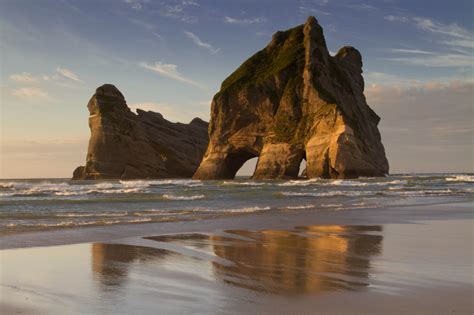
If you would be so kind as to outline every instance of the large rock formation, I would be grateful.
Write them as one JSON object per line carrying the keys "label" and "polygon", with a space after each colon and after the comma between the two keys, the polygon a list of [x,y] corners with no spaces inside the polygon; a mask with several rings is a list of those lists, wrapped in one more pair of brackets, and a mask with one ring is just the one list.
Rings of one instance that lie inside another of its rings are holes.
{"label": "large rock formation", "polygon": [[138,110],[136,115],[129,109],[121,92],[114,85],[106,84],[97,89],[87,106],[90,113],[89,122],[91,133],[86,161],[86,165],[78,167],[74,172],[73,179],[131,179],[154,178],[188,178],[192,176],[199,165],[208,144],[207,123],[198,118],[193,119],[189,124],[173,123],[166,120],[161,114]]}
{"label": "large rock formation", "polygon": [[232,179],[244,162],[253,157],[259,157],[253,178],[297,178],[300,164],[304,158],[307,162],[307,177],[350,178],[361,176],[383,176],[388,173],[388,164],[377,126],[380,119],[367,104],[363,93],[364,87],[361,54],[353,47],[342,47],[334,58],[329,55],[322,29],[314,17],[309,17],[305,24],[286,31],[275,33],[269,45],[246,61],[222,83],[221,90],[213,97],[209,130],[210,142],[203,160],[193,178],[200,179]]}

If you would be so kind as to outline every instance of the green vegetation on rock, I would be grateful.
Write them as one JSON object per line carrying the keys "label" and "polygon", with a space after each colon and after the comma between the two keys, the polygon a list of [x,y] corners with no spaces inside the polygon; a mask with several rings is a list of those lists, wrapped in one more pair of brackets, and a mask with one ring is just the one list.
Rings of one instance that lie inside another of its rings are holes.
{"label": "green vegetation on rock", "polygon": [[264,82],[269,78],[280,73],[290,67],[304,67],[304,57],[305,51],[303,43],[303,26],[298,26],[287,31],[278,33],[274,37],[274,43],[266,48],[258,52],[246,61],[222,83],[220,93],[228,91],[237,90],[243,87],[254,85],[258,85]]}

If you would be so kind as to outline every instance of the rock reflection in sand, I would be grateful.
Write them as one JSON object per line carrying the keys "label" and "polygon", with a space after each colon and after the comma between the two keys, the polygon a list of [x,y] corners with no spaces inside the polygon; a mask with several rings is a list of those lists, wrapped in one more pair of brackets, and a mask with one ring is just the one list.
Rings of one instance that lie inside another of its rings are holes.
{"label": "rock reflection in sand", "polygon": [[[291,230],[263,230],[259,231],[239,230],[231,230],[215,234],[183,234],[148,237],[143,240],[147,244],[153,243],[153,247],[147,247],[117,244],[94,244],[92,248],[93,260],[93,271],[103,285],[120,285],[127,277],[127,270],[133,264],[146,264],[155,268],[164,265],[169,265],[178,261],[182,272],[189,274],[195,273],[199,265],[213,266],[209,271],[212,278],[219,283],[264,292],[279,294],[315,294],[322,292],[340,290],[357,290],[369,286],[370,263],[371,257],[380,254],[382,245],[382,226],[312,226],[296,227]],[[202,257],[203,252],[216,259]]]}
{"label": "rock reflection in sand", "polygon": [[144,263],[149,260],[157,260],[158,258],[171,253],[165,250],[145,247],[134,246],[119,244],[112,244],[94,243],[92,246],[92,268],[95,278],[99,280],[103,285],[110,286],[120,286],[127,279],[128,271],[132,264],[139,263],[137,264]]}

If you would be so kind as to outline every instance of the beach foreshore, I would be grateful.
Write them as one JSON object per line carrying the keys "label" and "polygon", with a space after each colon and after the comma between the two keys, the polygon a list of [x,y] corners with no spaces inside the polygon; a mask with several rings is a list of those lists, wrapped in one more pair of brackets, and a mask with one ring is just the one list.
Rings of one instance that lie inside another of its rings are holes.
{"label": "beach foreshore", "polygon": [[0,236],[1,251],[0,312],[5,314],[88,313],[112,313],[117,314],[140,313],[212,313],[306,314],[310,313],[337,314],[473,314],[473,214],[471,201],[454,203],[372,209],[359,209],[339,211],[289,211],[276,214],[264,213],[208,220],[142,224],[47,231]]}

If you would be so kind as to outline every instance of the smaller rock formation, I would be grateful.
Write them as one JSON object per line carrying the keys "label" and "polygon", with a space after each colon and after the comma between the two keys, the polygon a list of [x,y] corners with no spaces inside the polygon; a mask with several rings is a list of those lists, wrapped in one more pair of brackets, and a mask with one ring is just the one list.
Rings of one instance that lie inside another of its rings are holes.
{"label": "smaller rock formation", "polygon": [[137,110],[137,114],[133,113],[127,105],[123,95],[114,85],[106,84],[97,89],[87,106],[90,113],[89,122],[91,133],[86,161],[86,165],[76,168],[73,174],[73,179],[134,179],[157,178],[189,178],[193,175],[200,163],[208,144],[208,123],[198,118],[193,119],[189,124],[173,123],[168,121],[159,113]]}

